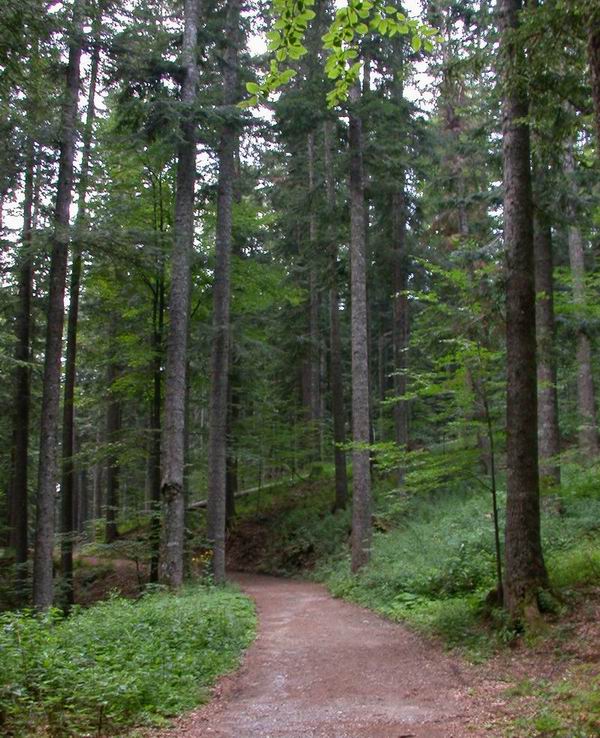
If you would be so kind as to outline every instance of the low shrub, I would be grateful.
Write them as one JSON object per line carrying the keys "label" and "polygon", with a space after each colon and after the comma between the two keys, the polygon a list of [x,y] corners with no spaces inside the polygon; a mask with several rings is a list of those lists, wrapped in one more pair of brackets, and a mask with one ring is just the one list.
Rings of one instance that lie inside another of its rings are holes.
{"label": "low shrub", "polygon": [[116,597],[84,610],[78,610],[65,620],[57,610],[40,615],[27,611],[3,613],[0,618],[0,733],[14,736],[45,735],[54,737],[113,734],[127,726],[144,723],[159,723],[167,717],[192,708],[205,698],[207,689],[218,675],[234,667],[241,652],[252,640],[255,628],[255,617],[252,604],[247,598],[232,590],[196,587],[177,595],[158,593],[148,594],[136,602]]}

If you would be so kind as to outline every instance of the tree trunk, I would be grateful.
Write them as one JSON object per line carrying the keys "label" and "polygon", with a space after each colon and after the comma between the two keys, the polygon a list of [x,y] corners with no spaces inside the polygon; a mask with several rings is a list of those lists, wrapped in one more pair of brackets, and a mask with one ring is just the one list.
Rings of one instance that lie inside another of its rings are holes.
{"label": "tree trunk", "polygon": [[320,392],[320,351],[319,318],[320,298],[318,288],[317,269],[313,266],[316,255],[317,229],[317,220],[314,206],[315,190],[315,148],[314,131],[307,135],[307,160],[309,204],[309,257],[311,265],[309,277],[309,380],[310,384],[309,411],[309,419],[312,426],[311,431],[311,437],[313,441],[313,449],[316,457],[320,459],[320,411],[321,407]]}
{"label": "tree trunk", "polygon": [[10,535],[9,544],[15,550],[16,576],[16,589],[20,600],[24,598],[27,575],[26,566],[28,558],[28,499],[29,427],[31,396],[31,369],[29,365],[31,358],[31,307],[33,288],[33,264],[32,251],[35,157],[35,142],[31,139],[28,143],[23,199],[23,217],[22,248],[20,256],[18,288],[18,311],[15,323],[15,359],[18,363],[15,372],[14,427],[13,425],[14,447],[12,481],[10,489],[9,508]]}
{"label": "tree trunk", "polygon": [[185,512],[184,508],[185,418],[186,376],[190,281],[190,261],[194,238],[194,195],[196,175],[196,139],[193,106],[196,96],[198,73],[196,54],[198,29],[199,0],[185,0],[184,11],[185,23],[182,54],[182,65],[185,72],[181,95],[182,102],[185,107],[182,117],[177,156],[177,176],[175,206],[175,241],[172,254],[171,289],[169,304],[169,325],[166,366],[164,425],[164,471],[162,491],[165,507],[164,529],[165,551],[161,569],[162,579],[174,589],[183,583]]}
{"label": "tree trunk", "polygon": [[82,252],[81,239],[87,227],[86,201],[88,188],[91,151],[95,112],[95,98],[100,54],[99,35],[100,17],[96,21],[93,37],[96,41],[92,55],[86,117],[83,138],[83,147],[78,194],[78,211],[75,226],[75,243],[69,291],[69,312],[68,317],[63,414],[61,502],[61,566],[63,581],[63,596],[66,606],[70,607],[74,603],[73,582],[73,539],[76,528],[76,520],[74,514],[75,499],[74,492],[76,473],[73,458],[75,433],[74,418],[74,399],[76,378],[77,335],[82,264]]}
{"label": "tree trunk", "polygon": [[360,100],[360,92],[356,86],[351,91],[351,109],[349,119],[350,187],[350,200],[351,232],[350,236],[351,276],[352,418],[353,444],[353,504],[352,527],[352,570],[356,571],[368,562],[370,554],[371,538],[371,488],[369,442],[370,438],[368,343],[367,328],[367,306],[366,283],[367,274],[365,232],[362,122],[357,106]]}
{"label": "tree trunk", "polygon": [[[406,214],[405,195],[403,186],[404,180],[403,176],[398,190],[392,196],[392,236],[394,257],[393,270],[393,327],[392,331],[394,366],[394,392],[396,397],[403,397],[407,391],[407,364],[408,332],[408,299],[406,293],[408,285],[408,276],[406,246]],[[408,443],[408,402],[404,400],[397,400],[394,406],[395,441],[401,450],[406,450]],[[404,486],[405,466],[402,461],[397,470],[397,479],[400,486]]]}
{"label": "tree trunk", "polygon": [[600,10],[595,8],[590,10],[588,42],[588,55],[590,70],[592,93],[595,115],[595,125],[597,140],[597,158],[600,158]]}
{"label": "tree trunk", "polygon": [[[230,338],[230,267],[232,240],[232,220],[235,172],[235,161],[237,130],[234,124],[226,123],[222,129],[219,147],[219,172],[217,202],[216,247],[216,260],[213,290],[213,336],[211,354],[211,390],[209,406],[210,419],[208,465],[208,528],[213,547],[213,575],[217,584],[225,581],[226,488],[228,377]],[[229,0],[227,6],[226,37],[223,71],[223,102],[225,106],[234,106],[237,97],[238,67],[239,0]]]}
{"label": "tree trunk", "polygon": [[538,404],[538,432],[539,456],[541,464],[540,476],[553,486],[560,485],[560,465],[557,459],[560,449],[560,437],[558,419],[557,376],[555,345],[555,335],[552,238],[551,227],[537,207],[534,219],[534,241],[536,308]]}
{"label": "tree trunk", "polygon": [[326,191],[330,233],[330,279],[329,302],[330,332],[330,377],[332,404],[334,451],[335,475],[335,493],[334,510],[344,509],[347,505],[348,491],[345,445],[346,440],[344,397],[343,393],[342,348],[340,329],[337,266],[338,251],[335,209],[335,188],[333,168],[332,135],[333,124],[326,120],[324,124],[324,165],[326,180]]}
{"label": "tree trunk", "polygon": [[70,40],[64,101],[61,116],[61,138],[57,192],[54,216],[54,231],[52,239],[47,326],[42,395],[39,460],[33,585],[33,601],[36,608],[45,609],[53,603],[53,559],[57,465],[56,455],[60,398],[61,362],[65,293],[69,238],[69,216],[73,185],[73,171],[80,78],[81,38],[82,28],[80,0],[76,0],[73,7],[74,25],[74,37]]}
{"label": "tree trunk", "polygon": [[155,282],[153,326],[152,342],[153,346],[153,393],[151,407],[151,437],[150,460],[150,546],[151,550],[150,565],[150,582],[157,583],[159,579],[159,571],[160,531],[161,527],[160,512],[161,480],[161,422],[162,400],[162,373],[165,293],[164,282],[164,265],[161,254],[161,261],[158,274]]}
{"label": "tree trunk", "polygon": [[505,544],[506,572],[504,594],[506,607],[513,618],[532,617],[537,611],[537,591],[548,582],[541,548],[537,435],[537,403],[533,215],[531,184],[529,128],[525,120],[528,114],[528,101],[522,85],[516,84],[524,64],[524,53],[514,35],[522,5],[520,0],[499,0],[504,70],[503,114],[504,200],[504,234],[507,263],[507,500]]}
{"label": "tree trunk", "polygon": [[238,378],[239,372],[236,359],[231,355],[230,360],[230,372],[228,386],[227,436],[226,488],[226,524],[229,529],[235,516],[235,497],[238,491],[238,464],[236,447],[234,441],[236,425],[238,420],[241,399],[238,384]]}
{"label": "tree trunk", "polygon": [[120,373],[112,357],[108,367],[107,385],[109,393],[106,420],[106,439],[110,449],[107,459],[106,472],[106,518],[105,537],[106,543],[113,543],[118,538],[117,520],[119,508],[119,496],[120,472],[117,445],[119,441],[121,426],[121,412],[120,401],[116,395],[114,385]]}
{"label": "tree trunk", "polygon": [[599,454],[595,392],[592,367],[592,352],[590,338],[586,330],[583,314],[586,302],[584,244],[581,232],[577,225],[576,186],[573,180],[575,173],[575,164],[572,144],[569,144],[565,152],[564,163],[565,172],[571,181],[567,204],[567,215],[569,220],[568,235],[569,258],[573,288],[573,300],[580,313],[577,334],[576,358],[577,362],[577,389],[579,424],[579,449],[587,460],[593,460]]}

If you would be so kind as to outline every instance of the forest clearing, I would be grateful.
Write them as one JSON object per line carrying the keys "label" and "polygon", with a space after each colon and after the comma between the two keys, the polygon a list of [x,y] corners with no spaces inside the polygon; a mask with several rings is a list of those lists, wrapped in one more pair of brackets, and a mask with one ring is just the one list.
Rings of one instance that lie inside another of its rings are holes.
{"label": "forest clearing", "polygon": [[0,423],[0,734],[8,737],[211,736],[222,738],[591,738],[600,735],[600,448],[597,399],[600,316],[600,2],[588,0],[1,0],[0,11]]}

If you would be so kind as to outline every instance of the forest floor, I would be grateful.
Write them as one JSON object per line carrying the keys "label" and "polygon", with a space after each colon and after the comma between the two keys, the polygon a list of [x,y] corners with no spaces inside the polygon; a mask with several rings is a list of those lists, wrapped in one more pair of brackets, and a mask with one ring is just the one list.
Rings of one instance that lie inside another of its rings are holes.
{"label": "forest floor", "polygon": [[443,653],[438,645],[361,607],[331,597],[323,586],[317,584],[249,574],[238,574],[235,579],[256,602],[259,616],[259,636],[248,651],[240,671],[222,679],[210,704],[178,720],[172,730],[148,734],[156,737],[216,738],[454,738],[491,735],[486,728],[494,702],[480,700],[473,686],[482,682],[480,670],[457,656]]}

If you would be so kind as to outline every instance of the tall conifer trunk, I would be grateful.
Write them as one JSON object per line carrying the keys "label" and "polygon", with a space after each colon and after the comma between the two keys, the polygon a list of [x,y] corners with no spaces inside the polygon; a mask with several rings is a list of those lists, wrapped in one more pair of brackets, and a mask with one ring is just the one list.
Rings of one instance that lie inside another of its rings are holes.
{"label": "tall conifer trunk", "polygon": [[332,404],[335,474],[335,493],[334,510],[346,508],[348,497],[348,486],[346,462],[346,454],[343,448],[346,442],[345,415],[342,364],[342,347],[340,325],[337,264],[338,254],[334,173],[333,168],[332,135],[333,123],[326,121],[323,128],[324,140],[324,163],[326,182],[326,194],[329,217],[330,253],[330,266],[329,315],[330,321],[330,377]]}
{"label": "tall conifer trunk", "polygon": [[[106,468],[106,516],[105,537],[106,543],[112,543],[118,538],[117,518],[119,509],[120,465],[117,445],[120,439],[121,423],[121,405],[114,385],[120,373],[115,358],[114,332],[111,336],[111,356],[107,373],[108,399],[106,414],[106,437],[110,450],[108,454]],[[116,316],[113,316],[113,326],[116,322]]]}
{"label": "tall conifer trunk", "polygon": [[35,162],[36,157],[34,140],[30,139],[28,143],[24,182],[22,247],[20,255],[18,291],[18,311],[15,326],[15,358],[18,363],[15,372],[14,431],[14,460],[11,490],[11,506],[10,513],[11,535],[10,543],[14,548],[17,567],[17,589],[22,591],[26,576],[24,569],[28,559],[28,491],[29,425],[31,398],[31,371],[29,365],[31,354],[31,306],[33,286],[33,258],[32,253],[33,213]]}
{"label": "tall conifer trunk", "polygon": [[309,230],[308,234],[309,246],[309,259],[311,264],[309,276],[309,380],[310,384],[309,411],[309,418],[312,425],[311,432],[311,437],[313,444],[312,450],[316,456],[320,456],[320,439],[321,435],[320,426],[321,415],[320,380],[320,339],[319,322],[320,300],[317,271],[314,265],[316,255],[315,251],[317,239],[317,221],[314,204],[315,196],[315,139],[314,130],[307,135],[307,156],[309,207]]}
{"label": "tall conifer trunk", "polygon": [[164,265],[161,253],[161,260],[155,282],[152,343],[153,347],[153,385],[151,409],[150,482],[150,508],[151,512],[150,531],[150,581],[154,583],[158,582],[159,576],[158,566],[159,562],[160,533],[161,451],[162,384],[163,339],[164,325],[165,287],[164,282]]}
{"label": "tall conifer trunk", "polygon": [[177,156],[177,173],[175,207],[175,239],[171,261],[171,284],[165,386],[164,434],[162,494],[165,508],[164,531],[164,557],[161,567],[162,579],[174,589],[182,585],[184,566],[184,528],[185,522],[184,495],[186,375],[190,289],[190,261],[194,238],[194,195],[196,176],[196,125],[193,108],[198,80],[197,47],[199,0],[185,0],[182,63],[184,74],[181,95],[183,108]]}
{"label": "tall conifer trunk", "polygon": [[95,97],[100,55],[99,30],[100,18],[97,18],[94,35],[95,45],[92,53],[86,119],[83,137],[83,147],[78,194],[78,211],[75,226],[75,242],[69,290],[69,312],[68,316],[63,413],[61,503],[61,565],[63,580],[63,596],[68,607],[74,602],[73,583],[73,539],[76,529],[74,492],[76,477],[75,465],[73,460],[75,436],[74,411],[74,399],[76,378],[77,335],[82,264],[82,246],[81,241],[87,226],[86,200],[88,188],[93,130],[95,115]]}
{"label": "tall conifer trunk", "polygon": [[560,452],[560,439],[558,419],[557,375],[555,345],[555,334],[552,233],[550,225],[540,208],[536,207],[534,222],[534,243],[536,306],[538,406],[538,430],[539,456],[541,464],[540,476],[554,485],[560,485],[560,466],[557,457]]}
{"label": "tall conifer trunk", "polygon": [[65,293],[69,238],[69,216],[73,185],[73,168],[75,151],[82,40],[82,2],[75,0],[73,8],[74,34],[70,41],[64,100],[61,115],[61,126],[59,170],[54,217],[54,231],[52,236],[47,325],[43,380],[40,438],[33,587],[33,601],[36,608],[47,609],[53,602],[53,557],[57,471],[57,449],[60,396],[61,362]]}
{"label": "tall conifer trunk", "polygon": [[592,460],[597,457],[599,450],[595,391],[593,378],[591,341],[585,327],[582,313],[585,308],[586,300],[584,246],[582,234],[577,225],[576,186],[573,180],[575,173],[575,164],[572,144],[568,144],[565,154],[564,166],[567,176],[571,179],[570,190],[567,201],[569,259],[573,286],[573,300],[579,311],[576,343],[577,375],[577,393],[579,436],[579,448],[585,459]]}
{"label": "tall conifer trunk", "polygon": [[537,403],[533,215],[531,183],[529,127],[525,121],[528,114],[528,101],[520,73],[525,61],[524,53],[519,40],[514,36],[522,6],[521,0],[499,0],[504,74],[503,111],[504,201],[504,234],[507,264],[507,294],[506,298],[507,348],[507,501],[505,542],[506,574],[504,591],[505,605],[513,618],[533,616],[537,611],[537,591],[546,584],[547,578],[541,547],[537,434]]}
{"label": "tall conifer trunk", "polygon": [[[216,249],[216,261],[213,291],[213,337],[211,355],[211,378],[208,475],[208,514],[209,536],[213,544],[213,574],[216,582],[223,582],[225,578],[226,488],[228,376],[230,339],[230,268],[232,237],[232,218],[234,191],[236,142],[237,132],[235,124],[227,122],[222,129],[219,147],[219,174],[217,202]],[[229,0],[227,5],[226,42],[223,70],[223,101],[225,106],[234,106],[237,96],[238,68],[239,0]]]}
{"label": "tall conifer trunk", "polygon": [[351,308],[352,391],[353,473],[352,553],[351,558],[352,571],[356,571],[369,561],[372,532],[371,525],[371,488],[369,443],[370,439],[368,339],[367,330],[367,277],[364,198],[362,122],[359,109],[360,92],[357,86],[351,90],[350,100],[351,104],[349,120],[350,189],[350,204]]}
{"label": "tall conifer trunk", "polygon": [[[399,189],[392,194],[391,203],[393,255],[393,322],[392,333],[394,364],[394,393],[397,398],[405,395],[407,390],[407,378],[406,374],[407,364],[408,332],[409,328],[408,317],[408,299],[406,293],[408,282],[406,243],[406,208],[404,188],[404,176],[402,176]],[[397,400],[394,406],[395,441],[402,450],[406,449],[408,442],[408,404],[406,400]],[[398,485],[404,485],[405,463],[401,463],[397,470]]]}
{"label": "tall conifer trunk", "polygon": [[597,141],[597,158],[600,159],[600,9],[592,6],[590,2],[590,9],[588,31],[588,55],[590,70],[593,103],[595,114],[595,125]]}

